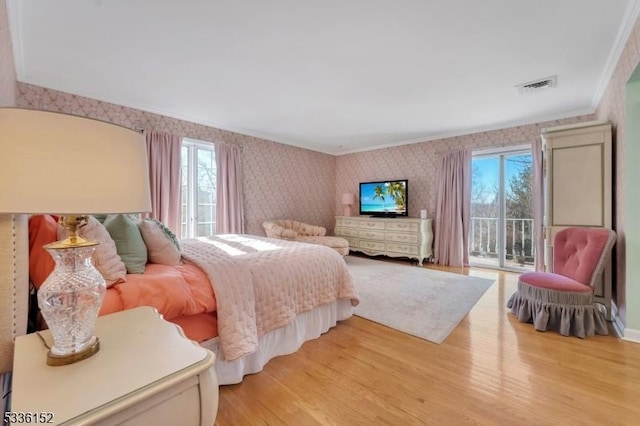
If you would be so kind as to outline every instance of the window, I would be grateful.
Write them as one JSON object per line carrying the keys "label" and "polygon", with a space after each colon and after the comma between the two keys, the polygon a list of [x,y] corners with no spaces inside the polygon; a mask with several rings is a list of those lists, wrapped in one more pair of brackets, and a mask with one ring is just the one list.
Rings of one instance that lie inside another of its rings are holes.
{"label": "window", "polygon": [[181,238],[189,238],[214,235],[216,220],[216,166],[214,146],[210,143],[191,139],[183,138],[181,153],[182,175],[182,189],[181,193],[182,205],[181,217],[182,224],[181,229]]}

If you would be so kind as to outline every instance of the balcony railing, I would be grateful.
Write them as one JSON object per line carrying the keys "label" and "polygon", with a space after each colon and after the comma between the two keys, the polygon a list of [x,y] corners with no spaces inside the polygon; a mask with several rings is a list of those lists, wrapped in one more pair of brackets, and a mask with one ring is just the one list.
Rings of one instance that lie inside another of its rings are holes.
{"label": "balcony railing", "polygon": [[[533,265],[535,257],[535,248],[533,230],[533,219],[528,218],[520,219],[506,218],[506,236],[505,256],[506,260],[522,266],[527,265]],[[493,258],[497,259],[498,255],[497,244],[499,218],[471,217],[471,223],[469,239],[469,252],[471,257],[488,258]]]}

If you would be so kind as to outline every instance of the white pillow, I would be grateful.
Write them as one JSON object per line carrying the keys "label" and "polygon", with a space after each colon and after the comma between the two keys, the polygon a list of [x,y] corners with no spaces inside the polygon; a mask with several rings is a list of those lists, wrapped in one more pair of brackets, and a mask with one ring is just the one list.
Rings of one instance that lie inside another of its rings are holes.
{"label": "white pillow", "polygon": [[[102,275],[105,280],[108,287],[116,283],[126,281],[126,268],[120,257],[117,253],[116,245],[109,233],[102,223],[92,216],[88,216],[87,224],[78,229],[78,235],[86,239],[101,243],[96,246],[92,260],[95,267]],[[62,225],[58,225],[58,238],[61,239],[67,238],[68,232]]]}
{"label": "white pillow", "polygon": [[153,219],[144,219],[137,223],[146,246],[149,262],[171,266],[175,266],[181,264],[181,254],[177,240],[174,234],[160,222]]}

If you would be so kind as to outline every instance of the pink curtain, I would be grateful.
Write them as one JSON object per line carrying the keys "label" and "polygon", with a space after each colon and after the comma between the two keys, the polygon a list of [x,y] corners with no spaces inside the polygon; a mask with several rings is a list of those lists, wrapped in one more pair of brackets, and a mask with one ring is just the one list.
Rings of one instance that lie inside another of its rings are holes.
{"label": "pink curtain", "polygon": [[145,131],[146,143],[149,165],[149,171],[152,211],[149,216],[162,222],[176,235],[180,237],[181,222],[181,136],[151,131]]}
{"label": "pink curtain", "polygon": [[244,233],[244,216],[242,182],[242,175],[240,149],[236,146],[219,143],[215,143],[215,150],[217,169],[216,178],[217,182],[216,221],[216,234],[234,233],[239,234]]}
{"label": "pink curtain", "polygon": [[532,144],[533,166],[533,179],[532,186],[533,196],[534,244],[536,252],[535,259],[535,267],[536,271],[544,271],[544,225],[543,221],[544,215],[544,179],[542,143],[541,138],[537,138]]}
{"label": "pink curtain", "polygon": [[436,263],[451,266],[468,266],[469,262],[468,255],[468,241],[470,218],[471,170],[472,151],[462,150],[442,154],[438,168],[434,257]]}

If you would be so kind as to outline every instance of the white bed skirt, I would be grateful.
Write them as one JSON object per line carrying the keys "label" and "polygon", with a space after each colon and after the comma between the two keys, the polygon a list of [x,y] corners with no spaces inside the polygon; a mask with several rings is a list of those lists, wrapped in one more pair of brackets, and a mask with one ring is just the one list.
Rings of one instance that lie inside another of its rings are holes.
{"label": "white bed skirt", "polygon": [[261,371],[266,363],[271,359],[277,356],[294,353],[308,340],[315,339],[336,325],[337,321],[345,320],[352,315],[353,311],[350,299],[341,299],[335,302],[324,305],[298,315],[295,320],[286,326],[276,329],[260,337],[258,351],[233,361],[226,361],[219,345],[219,341],[217,337],[201,343],[203,347],[210,350],[216,354],[215,369],[218,381],[220,385],[236,384],[242,382],[244,375],[257,373]]}

